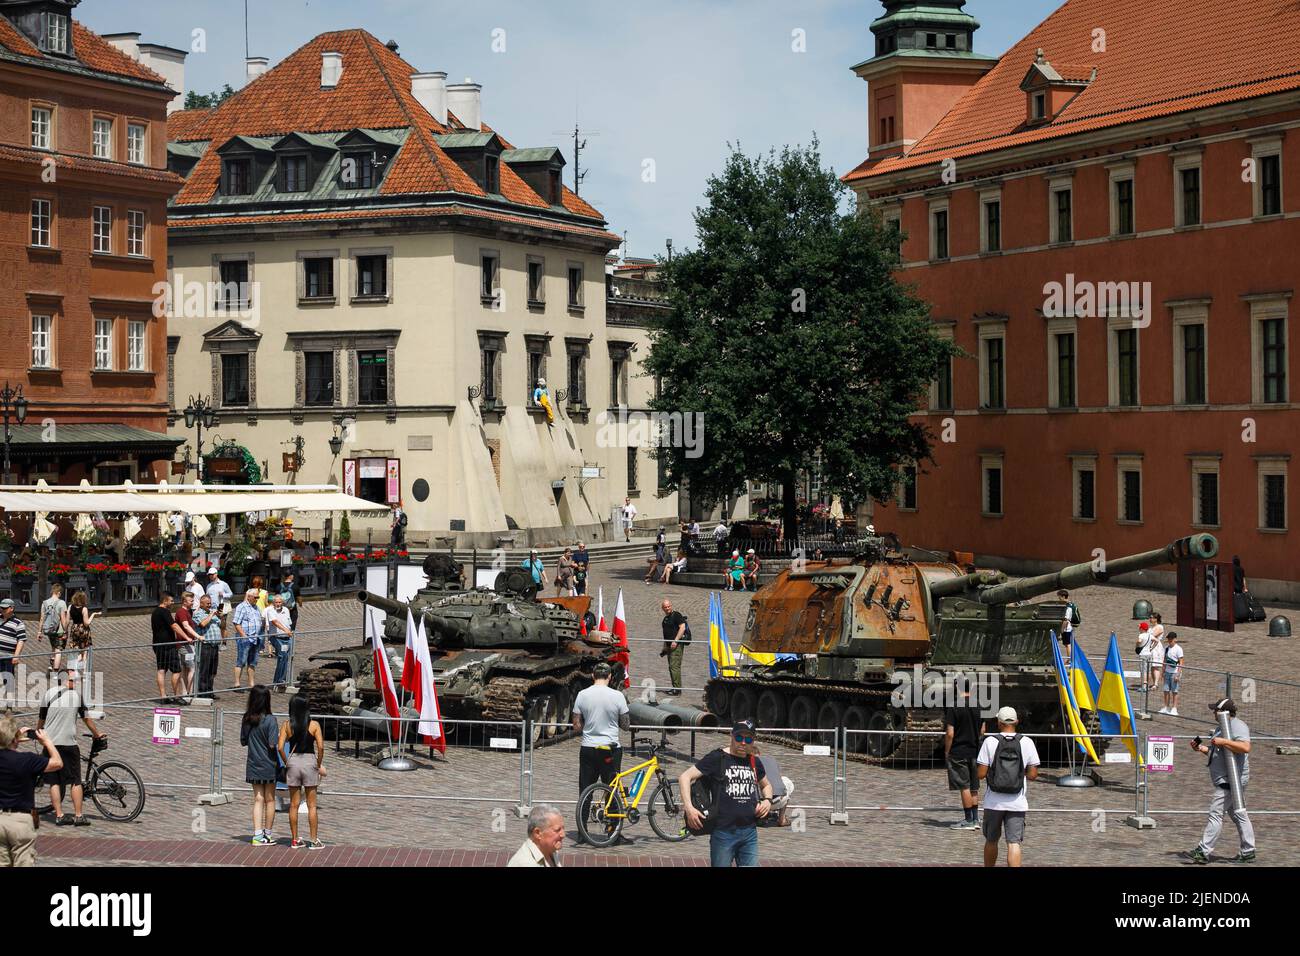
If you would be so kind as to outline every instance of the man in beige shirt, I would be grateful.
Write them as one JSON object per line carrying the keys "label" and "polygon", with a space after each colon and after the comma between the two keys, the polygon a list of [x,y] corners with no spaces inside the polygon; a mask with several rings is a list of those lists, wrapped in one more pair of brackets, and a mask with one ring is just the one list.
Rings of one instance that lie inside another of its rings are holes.
{"label": "man in beige shirt", "polygon": [[562,815],[554,806],[539,804],[533,808],[529,815],[527,824],[528,838],[508,862],[507,867],[560,867],[559,852],[565,836],[565,828]]}

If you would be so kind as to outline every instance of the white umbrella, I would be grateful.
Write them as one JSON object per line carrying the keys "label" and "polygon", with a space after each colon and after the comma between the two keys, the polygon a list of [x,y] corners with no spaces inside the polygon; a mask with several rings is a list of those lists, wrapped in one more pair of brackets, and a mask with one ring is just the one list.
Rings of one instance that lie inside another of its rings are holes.
{"label": "white umbrella", "polygon": [[202,538],[206,537],[211,529],[211,523],[207,517],[202,515],[194,515],[191,520],[193,534],[198,538]]}
{"label": "white umbrella", "polygon": [[124,521],[122,532],[124,540],[130,541],[139,535],[142,530],[142,524],[138,515],[132,514]]}
{"label": "white umbrella", "polygon": [[83,540],[89,539],[95,531],[93,523],[89,513],[79,513],[74,523],[74,531],[78,539]]}
{"label": "white umbrella", "polygon": [[47,519],[47,512],[38,512],[35,517],[33,528],[33,538],[39,544],[44,544],[51,539],[57,529],[55,525]]}

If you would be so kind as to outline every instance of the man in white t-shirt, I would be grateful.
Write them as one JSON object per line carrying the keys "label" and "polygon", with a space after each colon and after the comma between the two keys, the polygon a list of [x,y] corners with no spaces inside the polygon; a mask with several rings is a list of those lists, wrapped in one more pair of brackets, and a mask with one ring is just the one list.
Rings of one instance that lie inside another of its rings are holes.
{"label": "man in white t-shirt", "polygon": [[1142,676],[1143,682],[1138,689],[1145,691],[1152,689],[1151,680],[1151,663],[1155,646],[1158,642],[1151,634],[1149,622],[1143,621],[1139,626],[1139,633],[1135,647],[1143,667]]}
{"label": "man in white t-shirt", "polygon": [[[1021,853],[1028,807],[1027,782],[1037,778],[1040,759],[1032,739],[1017,734],[1018,715],[1013,708],[1004,706],[997,711],[998,733],[985,738],[977,758],[979,780],[985,781],[983,830],[985,838],[984,865],[991,868],[997,865],[999,840],[1004,831],[1008,848],[1008,866],[1021,866]],[[1015,744],[1019,745],[1019,761],[1015,749]]]}
{"label": "man in white t-shirt", "polygon": [[1160,713],[1179,717],[1177,707],[1181,678],[1181,669],[1185,655],[1176,632],[1170,631],[1167,636],[1164,657],[1164,669],[1163,694],[1165,706],[1160,709]]}
{"label": "man in white t-shirt", "polygon": [[631,532],[638,510],[629,498],[625,498],[625,503],[621,509],[626,541],[630,541]]}

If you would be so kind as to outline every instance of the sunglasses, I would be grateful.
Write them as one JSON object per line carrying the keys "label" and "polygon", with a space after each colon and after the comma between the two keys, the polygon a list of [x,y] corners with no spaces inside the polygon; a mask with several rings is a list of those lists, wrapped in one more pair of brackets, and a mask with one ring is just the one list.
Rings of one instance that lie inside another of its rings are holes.
{"label": "sunglasses", "polygon": [[740,736],[738,735],[733,738],[737,742],[745,744],[751,744],[755,741],[753,736]]}

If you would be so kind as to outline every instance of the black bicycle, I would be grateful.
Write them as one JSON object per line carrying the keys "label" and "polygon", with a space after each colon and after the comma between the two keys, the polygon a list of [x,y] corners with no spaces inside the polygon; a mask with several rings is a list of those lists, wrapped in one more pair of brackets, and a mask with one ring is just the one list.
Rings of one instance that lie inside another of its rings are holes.
{"label": "black bicycle", "polygon": [[[83,735],[92,739],[90,755],[86,761],[83,784],[84,797],[89,797],[104,818],[117,822],[128,822],[134,819],[142,812],[146,797],[145,789],[140,777],[132,767],[121,761],[96,762],[96,756],[108,748],[108,737],[95,738],[90,734]],[[52,813],[52,803],[38,808],[38,814]],[[65,800],[71,800],[71,794],[63,794]]]}

